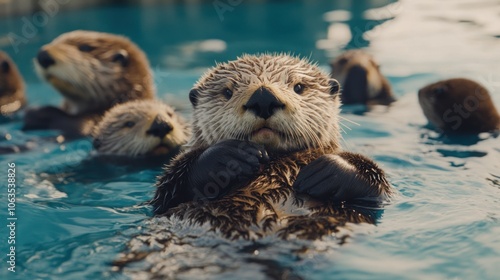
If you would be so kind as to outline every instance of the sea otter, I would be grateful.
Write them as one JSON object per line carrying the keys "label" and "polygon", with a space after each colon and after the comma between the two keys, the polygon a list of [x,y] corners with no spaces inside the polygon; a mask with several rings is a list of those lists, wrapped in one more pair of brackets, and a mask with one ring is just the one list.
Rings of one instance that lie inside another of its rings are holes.
{"label": "sea otter", "polygon": [[331,77],[339,81],[342,87],[341,99],[343,104],[388,105],[397,100],[394,96],[389,82],[380,71],[379,66],[372,56],[360,50],[350,50],[339,56],[330,63],[331,69]]}
{"label": "sea otter", "polygon": [[341,150],[338,118],[340,102],[339,97],[339,84],[306,60],[286,55],[244,55],[236,60],[219,64],[204,75],[195,85],[188,96],[194,108],[192,125],[193,135],[187,145],[187,149],[172,161],[158,181],[156,194],[151,202],[156,215],[164,215],[201,224],[208,223],[213,229],[228,238],[257,238],[271,234],[286,238],[293,236],[312,239],[331,233],[347,222],[374,222],[374,216],[364,214],[346,206],[343,201],[351,202],[358,199],[371,199],[378,200],[388,198],[393,192],[382,170],[371,160],[361,155]]}
{"label": "sea otter", "polygon": [[37,129],[53,129],[60,130],[66,134],[81,136],[89,135],[94,124],[98,122],[106,110],[117,104],[133,100],[140,100],[153,99],[155,95],[154,82],[147,57],[139,47],[125,37],[111,34],[89,31],[77,30],[59,36],[49,44],[42,47],[34,61],[36,72],[47,81],[63,95],[64,99],[62,108],[50,106],[30,110],[26,113],[24,130]]}
{"label": "sea otter", "polygon": [[487,132],[500,129],[500,117],[486,88],[474,81],[462,78],[455,78],[441,81],[428,85],[419,90],[418,94],[419,102],[424,114],[432,125],[438,129],[446,133],[469,134],[476,134],[482,132]]}
{"label": "sea otter", "polygon": [[167,154],[186,143],[190,135],[190,128],[184,119],[175,112],[173,108],[161,102],[148,100],[142,101],[133,101],[117,105],[108,111],[100,122],[95,128],[93,145],[97,152],[102,155],[113,155],[133,157],[146,156],[158,156]]}
{"label": "sea otter", "polygon": [[0,50],[0,116],[10,115],[25,106],[26,102],[24,87],[24,81],[15,64],[8,55],[8,54]]}

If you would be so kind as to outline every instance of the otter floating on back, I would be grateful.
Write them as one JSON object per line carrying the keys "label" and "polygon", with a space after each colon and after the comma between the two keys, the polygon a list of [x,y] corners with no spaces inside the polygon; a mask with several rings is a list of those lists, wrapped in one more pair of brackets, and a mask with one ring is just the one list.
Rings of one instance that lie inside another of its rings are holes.
{"label": "otter floating on back", "polygon": [[158,156],[167,154],[177,149],[182,145],[186,143],[190,135],[190,128],[182,117],[178,115],[170,106],[158,101],[148,101],[133,101],[117,105],[108,111],[104,116],[101,122],[97,125],[93,134],[94,138],[93,144],[98,153],[102,155],[113,155],[133,157],[146,156]]}
{"label": "otter floating on back", "polygon": [[374,222],[374,217],[353,210],[340,202],[363,198],[382,199],[390,196],[393,192],[383,172],[374,162],[360,155],[341,150],[338,117],[340,101],[337,81],[331,79],[308,61],[286,55],[246,55],[234,61],[219,64],[203,76],[196,84],[189,96],[194,107],[193,122],[193,136],[188,144],[189,148],[175,159],[166,169],[157,184],[158,188],[152,203],[155,213],[210,226],[228,238],[257,238],[272,234],[285,238],[293,236],[312,239],[334,232],[348,222]]}
{"label": "otter floating on back", "polygon": [[50,106],[30,110],[26,113],[24,129],[57,129],[70,134],[80,135],[89,135],[94,124],[98,122],[106,110],[118,104],[133,100],[153,99],[155,95],[153,79],[147,57],[139,47],[125,37],[104,33],[78,30],[60,35],[49,44],[42,47],[35,60],[35,69],[42,78],[47,81],[63,95],[64,99],[62,109]]}
{"label": "otter floating on back", "polygon": [[26,102],[25,94],[24,89],[24,82],[21,75],[18,70],[15,64],[7,54],[6,52],[0,51],[0,116],[9,115],[16,112],[20,109],[25,106]]}
{"label": "otter floating on back", "polygon": [[388,81],[380,71],[379,66],[372,56],[360,50],[350,50],[337,57],[331,64],[331,77],[339,81],[342,87],[341,99],[343,104],[388,105],[396,100],[392,92],[392,89]]}
{"label": "otter floating on back", "polygon": [[484,132],[488,132],[500,129],[500,116],[493,103],[487,89],[478,83],[468,79],[458,78],[441,81],[428,85],[419,90],[418,94],[419,102],[424,114],[432,125],[439,130],[449,133],[453,133],[474,134]]}

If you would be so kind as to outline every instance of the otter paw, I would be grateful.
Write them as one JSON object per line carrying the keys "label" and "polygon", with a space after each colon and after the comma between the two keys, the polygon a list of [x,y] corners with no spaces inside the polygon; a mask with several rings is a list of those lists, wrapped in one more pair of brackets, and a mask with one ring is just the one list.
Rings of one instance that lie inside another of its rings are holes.
{"label": "otter paw", "polygon": [[245,185],[258,174],[262,165],[268,162],[269,158],[267,152],[263,146],[248,141],[232,140],[225,140],[210,147],[201,154],[193,166],[188,179],[189,185],[194,187],[200,199],[215,199],[227,193],[231,190],[236,189]]}
{"label": "otter paw", "polygon": [[323,155],[303,168],[299,173],[296,180],[293,185],[293,189],[298,193],[303,193],[320,200],[341,201],[363,197],[367,195],[372,195],[371,186],[364,179],[360,178],[358,169],[352,164],[339,155]]}
{"label": "otter paw", "polygon": [[30,108],[26,110],[24,117],[24,124],[21,130],[49,129],[52,122],[53,124],[53,120],[63,118],[68,116],[66,112],[56,107],[50,106],[43,106],[45,107]]}

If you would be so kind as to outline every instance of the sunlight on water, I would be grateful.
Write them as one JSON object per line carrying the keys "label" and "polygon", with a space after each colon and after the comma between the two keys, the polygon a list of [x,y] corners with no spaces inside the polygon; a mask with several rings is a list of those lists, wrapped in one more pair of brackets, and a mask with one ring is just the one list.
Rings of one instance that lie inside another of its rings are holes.
{"label": "sunlight on water", "polygon": [[[149,278],[156,274],[189,279],[221,278],[244,279],[288,278],[293,279],[497,279],[500,269],[500,146],[498,135],[482,134],[476,137],[450,138],[430,130],[418,104],[416,93],[424,85],[444,78],[465,77],[476,80],[488,88],[496,105],[500,108],[500,3],[495,0],[424,0],[381,1],[323,1],[313,4],[308,1],[270,2],[263,5],[247,1],[226,13],[222,21],[209,2],[188,8],[180,4],[154,7],[109,7],[60,13],[15,53],[5,38],[9,32],[21,32],[22,20],[18,18],[0,20],[0,47],[10,53],[28,82],[28,100],[34,105],[61,103],[60,96],[34,76],[31,61],[39,47],[63,32],[75,29],[91,29],[128,35],[145,50],[151,60],[159,95],[189,116],[190,106],[186,95],[199,76],[216,62],[232,59],[244,52],[290,52],[311,58],[327,71],[329,60],[346,49],[363,48],[375,56],[392,84],[399,100],[389,108],[380,108],[361,114],[356,106],[343,108],[343,148],[371,156],[385,169],[398,193],[396,199],[381,211],[378,225],[352,225],[335,235],[314,242],[295,240],[285,242],[271,237],[255,242],[225,240],[207,229],[161,218],[151,218],[150,208],[145,204],[153,195],[155,177],[161,173],[161,166],[118,165],[99,161],[92,156],[90,140],[86,139],[60,144],[43,141],[51,132],[20,132],[21,121],[0,123],[1,144],[15,145],[31,141],[37,145],[32,151],[20,154],[1,155],[0,166],[15,161],[19,180],[17,246],[18,279],[96,279]],[[115,268],[127,257],[137,260],[122,270]],[[2,254],[6,251],[3,241],[0,247]],[[12,277],[3,269],[0,275]],[[349,235],[342,246],[338,242]]]}

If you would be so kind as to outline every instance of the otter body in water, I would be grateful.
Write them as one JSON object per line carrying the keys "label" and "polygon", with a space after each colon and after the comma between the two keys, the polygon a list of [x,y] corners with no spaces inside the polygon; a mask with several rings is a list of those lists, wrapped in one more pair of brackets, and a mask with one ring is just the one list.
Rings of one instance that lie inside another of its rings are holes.
{"label": "otter body in water", "polygon": [[455,78],[441,81],[428,85],[419,90],[418,94],[419,102],[424,114],[432,125],[439,130],[449,133],[457,133],[472,134],[492,131],[500,129],[500,117],[486,88],[474,81],[461,78]]}
{"label": "otter body in water", "polygon": [[374,162],[360,155],[341,151],[338,119],[339,107],[338,83],[305,60],[285,55],[246,55],[234,61],[219,64],[201,78],[190,93],[190,99],[194,107],[193,122],[193,135],[186,150],[169,165],[157,183],[158,188],[152,203],[156,214],[174,217],[202,224],[207,223],[228,238],[256,238],[275,233],[284,238],[295,236],[314,239],[332,232],[347,222],[374,222],[374,217],[357,212],[345,207],[339,202],[365,198],[383,199],[390,196],[392,192],[383,172]]}

